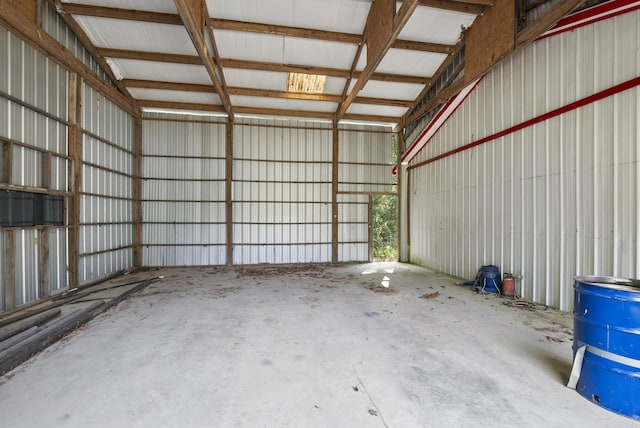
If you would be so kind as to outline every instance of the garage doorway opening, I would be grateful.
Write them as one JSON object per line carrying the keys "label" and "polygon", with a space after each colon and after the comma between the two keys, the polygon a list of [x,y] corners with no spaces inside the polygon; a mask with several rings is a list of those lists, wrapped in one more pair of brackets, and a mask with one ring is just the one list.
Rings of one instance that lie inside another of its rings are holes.
{"label": "garage doorway opening", "polygon": [[394,194],[372,195],[372,216],[371,220],[372,236],[371,240],[373,261],[397,261],[398,257],[397,225],[398,203],[398,197]]}

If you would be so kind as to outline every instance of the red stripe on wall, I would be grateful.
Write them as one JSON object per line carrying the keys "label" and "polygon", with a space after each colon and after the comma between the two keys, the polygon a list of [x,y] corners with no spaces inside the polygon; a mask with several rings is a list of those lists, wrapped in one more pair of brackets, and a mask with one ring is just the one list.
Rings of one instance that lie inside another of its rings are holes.
{"label": "red stripe on wall", "polygon": [[639,9],[640,9],[640,1],[636,0],[612,0],[607,2],[568,16],[559,21],[554,27],[536,39],[539,40],[566,32],[591,24]]}
{"label": "red stripe on wall", "polygon": [[409,170],[423,166],[442,159],[502,137],[518,131],[549,119],[577,109],[584,106],[640,85],[640,76],[632,79],[569,104],[553,110],[501,131],[465,145],[439,155],[418,163],[411,165],[407,168]]}

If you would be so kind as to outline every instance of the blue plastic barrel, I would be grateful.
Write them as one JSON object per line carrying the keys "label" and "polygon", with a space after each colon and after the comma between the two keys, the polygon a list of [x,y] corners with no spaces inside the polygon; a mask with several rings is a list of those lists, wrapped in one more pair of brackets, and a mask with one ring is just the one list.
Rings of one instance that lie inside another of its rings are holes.
{"label": "blue plastic barrel", "polygon": [[576,277],[574,285],[574,357],[580,348],[585,347],[581,370],[575,389],[585,398],[609,410],[635,419],[640,420],[640,280],[606,277]]}
{"label": "blue plastic barrel", "polygon": [[476,282],[475,286],[479,291],[487,293],[500,293],[501,285],[501,276],[500,271],[498,267],[493,265],[485,265],[480,268]]}

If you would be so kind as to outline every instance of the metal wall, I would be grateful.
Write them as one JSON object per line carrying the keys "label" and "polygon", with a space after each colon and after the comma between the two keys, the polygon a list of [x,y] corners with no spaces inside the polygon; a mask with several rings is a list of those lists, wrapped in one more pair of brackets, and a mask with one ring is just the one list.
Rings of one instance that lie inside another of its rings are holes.
{"label": "metal wall", "polygon": [[50,5],[48,1],[41,1],[41,25],[42,29],[60,43],[67,49],[77,58],[85,64],[88,68],[92,70],[106,82],[112,86],[114,86],[108,76],[101,67],[67,25],[64,20],[56,11],[54,7]]}
{"label": "metal wall", "polygon": [[81,284],[96,280],[129,268],[133,265],[132,255],[133,237],[133,176],[134,124],[133,117],[88,85],[83,84],[82,121],[83,132],[82,145],[82,160],[80,232],[80,276],[79,280]]}
{"label": "metal wall", "polygon": [[[491,263],[499,265],[503,271],[524,274],[520,292],[525,298],[566,310],[572,310],[572,285],[574,275],[640,276],[640,184],[638,118],[640,114],[640,90],[636,87],[480,145],[409,171],[410,258],[413,262],[465,278],[473,278],[481,265]],[[640,72],[640,12],[635,11],[536,42],[491,71],[415,159],[414,164],[490,135],[638,76]]]}
{"label": "metal wall", "polygon": [[143,221],[143,265],[148,266],[208,265],[226,264],[226,220],[225,179],[226,125],[223,121],[201,116],[190,116],[153,113],[146,113],[143,122],[143,191],[142,195]]}
{"label": "metal wall", "polygon": [[331,262],[332,140],[331,124],[289,120],[241,119],[234,126],[233,213],[234,264],[319,262]]}
{"label": "metal wall", "polygon": [[[0,63],[0,152],[0,170],[7,160],[12,170],[11,177],[5,177],[5,171],[0,171],[0,188],[61,194],[69,191],[69,170],[71,163],[67,149],[67,98],[68,72],[4,28],[0,26],[0,58],[6,59]],[[28,228],[0,228],[0,312],[36,300],[68,286],[67,270],[68,266],[67,232],[65,227],[41,226]],[[10,260],[15,259],[15,277],[7,282]],[[11,293],[16,296],[11,303],[4,298]],[[5,154],[11,159],[4,159]]]}
{"label": "metal wall", "polygon": [[338,214],[339,225],[338,238],[339,242],[338,251],[338,261],[369,261],[369,250],[370,194],[395,193],[392,171],[393,166],[392,155],[392,138],[393,134],[380,127],[359,125],[342,126],[339,131]]}

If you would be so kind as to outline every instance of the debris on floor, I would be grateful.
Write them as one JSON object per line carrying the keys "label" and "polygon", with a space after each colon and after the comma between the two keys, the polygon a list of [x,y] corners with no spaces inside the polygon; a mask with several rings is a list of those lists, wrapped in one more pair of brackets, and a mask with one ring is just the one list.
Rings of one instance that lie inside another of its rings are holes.
{"label": "debris on floor", "polygon": [[440,296],[440,294],[438,291],[434,291],[436,292],[428,293],[424,294],[420,296],[420,298],[427,299],[431,299],[436,298]]}

